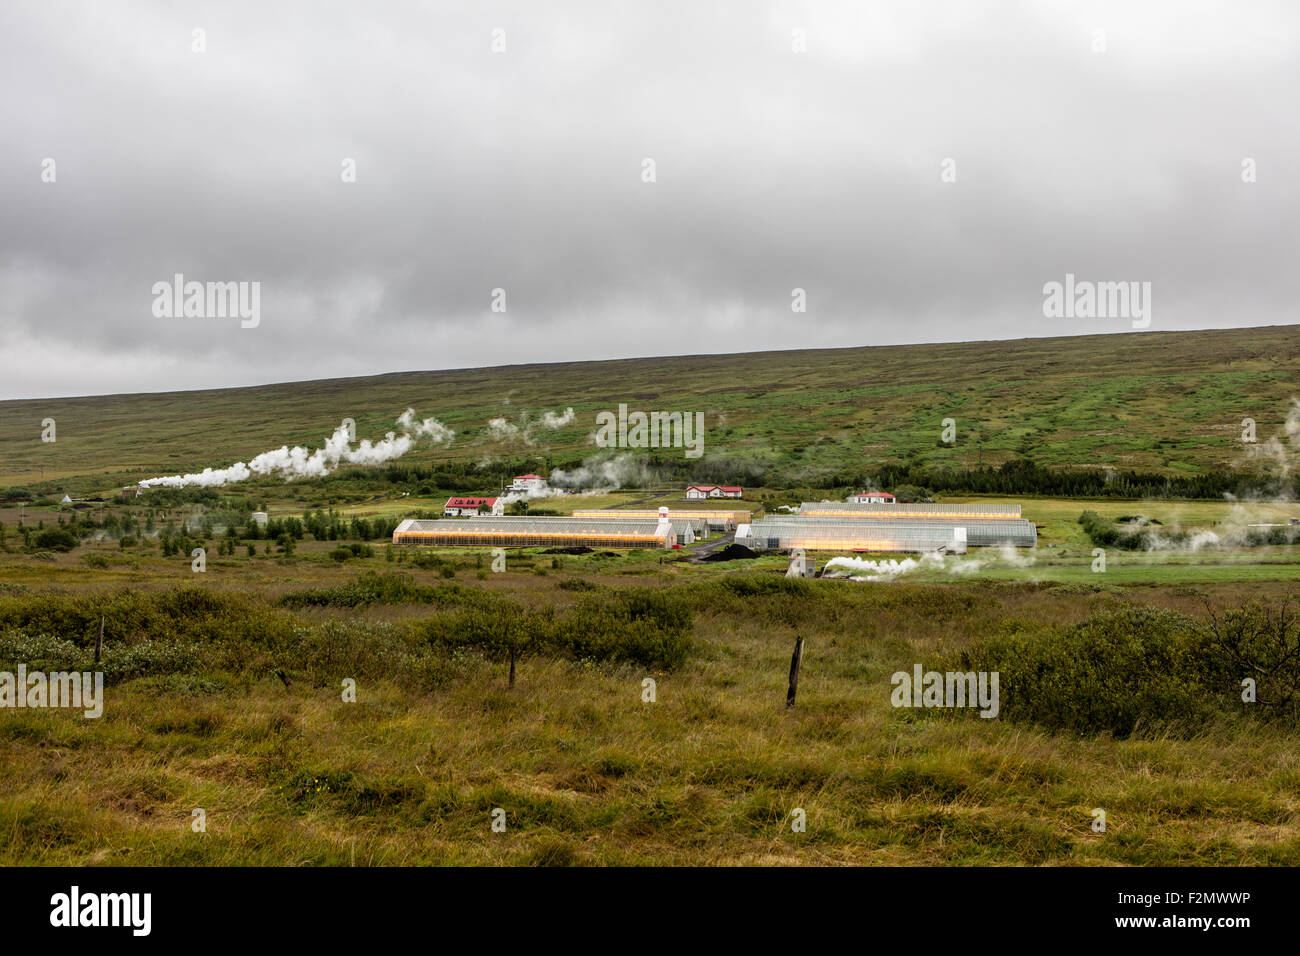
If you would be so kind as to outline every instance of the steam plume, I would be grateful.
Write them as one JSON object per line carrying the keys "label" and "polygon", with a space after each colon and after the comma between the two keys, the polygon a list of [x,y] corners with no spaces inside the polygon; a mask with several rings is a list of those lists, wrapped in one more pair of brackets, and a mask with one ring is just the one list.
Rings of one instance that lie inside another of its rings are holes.
{"label": "steam plume", "polygon": [[278,476],[290,480],[328,475],[341,464],[373,466],[399,458],[413,447],[418,439],[426,438],[435,443],[450,442],[456,433],[433,418],[417,420],[414,410],[409,408],[396,420],[401,432],[390,431],[379,441],[362,440],[353,447],[349,423],[343,423],[331,434],[322,447],[312,451],[300,446],[285,446],[259,454],[248,462],[239,462],[224,468],[205,468],[202,472],[151,478],[140,482],[141,487],[218,487],[256,477]]}

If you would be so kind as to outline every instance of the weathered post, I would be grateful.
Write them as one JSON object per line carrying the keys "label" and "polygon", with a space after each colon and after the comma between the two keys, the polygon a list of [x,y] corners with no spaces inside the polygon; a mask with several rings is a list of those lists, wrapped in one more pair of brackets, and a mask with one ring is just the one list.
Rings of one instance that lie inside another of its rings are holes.
{"label": "weathered post", "polygon": [[801,663],[803,646],[803,637],[796,637],[796,642],[790,665],[789,678],[786,706],[790,708],[794,706],[797,691],[799,672]]}
{"label": "weathered post", "polygon": [[98,631],[95,647],[95,652],[94,659],[97,664],[101,661],[105,620],[104,615],[101,615],[101,620]]}

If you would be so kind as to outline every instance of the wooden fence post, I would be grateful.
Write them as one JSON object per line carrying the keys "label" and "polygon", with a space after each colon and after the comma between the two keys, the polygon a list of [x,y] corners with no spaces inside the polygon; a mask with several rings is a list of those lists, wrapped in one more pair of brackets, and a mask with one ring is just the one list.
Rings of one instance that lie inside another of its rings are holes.
{"label": "wooden fence post", "polygon": [[95,654],[94,659],[97,664],[101,661],[105,620],[104,616],[101,615],[101,620],[95,646]]}
{"label": "wooden fence post", "polygon": [[787,708],[793,707],[795,702],[804,641],[801,636],[796,638],[796,642],[790,665],[788,689],[786,703]]}

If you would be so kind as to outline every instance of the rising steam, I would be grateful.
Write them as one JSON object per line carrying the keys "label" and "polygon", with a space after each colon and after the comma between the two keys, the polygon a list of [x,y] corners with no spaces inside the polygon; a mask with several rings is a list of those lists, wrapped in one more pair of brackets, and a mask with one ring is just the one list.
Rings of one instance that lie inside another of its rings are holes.
{"label": "rising steam", "polygon": [[536,432],[540,430],[553,430],[572,423],[576,417],[573,407],[568,407],[562,412],[544,411],[539,418],[530,420],[527,412],[522,413],[518,424],[509,421],[503,417],[494,418],[488,421],[487,428],[489,437],[497,441],[515,442],[521,441],[526,445],[533,445],[537,441]]}
{"label": "rising steam", "polygon": [[1258,543],[1262,531],[1277,529],[1286,545],[1300,542],[1300,527],[1277,523],[1287,517],[1286,511],[1279,514],[1278,507],[1294,503],[1294,476],[1300,463],[1300,400],[1293,397],[1281,432],[1260,443],[1246,446],[1249,450],[1243,463],[1247,468],[1262,469],[1268,473],[1270,485],[1261,492],[1241,498],[1231,494],[1224,495],[1232,505],[1226,516],[1211,529],[1183,528],[1176,523],[1171,527],[1139,527],[1132,530],[1140,534],[1142,548],[1148,552],[1165,551],[1197,552],[1206,547],[1247,547]]}
{"label": "rising steam", "polygon": [[643,458],[635,458],[628,452],[610,458],[588,457],[579,467],[570,470],[554,469],[549,480],[551,485],[559,488],[580,489],[587,493],[596,493],[612,491],[628,485],[644,486],[653,482],[654,476]]}
{"label": "rising steam", "polygon": [[920,570],[941,571],[950,575],[962,576],[976,573],[987,567],[1000,564],[1023,568],[1035,564],[1035,556],[1031,553],[1022,554],[1015,547],[1008,545],[997,550],[995,558],[991,552],[978,557],[964,557],[934,553],[923,554],[916,558],[874,560],[850,557],[836,557],[828,561],[823,570],[823,576],[839,577],[846,576],[851,580],[869,582],[891,581],[901,576]]}
{"label": "rising steam", "polygon": [[397,420],[400,431],[389,431],[382,440],[374,442],[366,439],[352,446],[353,427],[347,422],[342,423],[326,441],[324,446],[313,451],[300,446],[281,448],[261,453],[246,463],[239,462],[224,468],[206,468],[200,473],[151,478],[139,483],[141,487],[217,487],[255,477],[277,476],[288,480],[327,476],[341,464],[373,466],[399,458],[412,448],[419,439],[426,438],[435,443],[449,443],[456,433],[433,418],[417,420],[414,410],[408,408]]}

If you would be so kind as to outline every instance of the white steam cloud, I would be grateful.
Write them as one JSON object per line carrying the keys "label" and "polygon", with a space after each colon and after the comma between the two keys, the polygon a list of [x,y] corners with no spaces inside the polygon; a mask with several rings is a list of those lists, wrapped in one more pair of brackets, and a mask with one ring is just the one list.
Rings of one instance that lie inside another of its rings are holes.
{"label": "white steam cloud", "polygon": [[508,492],[503,499],[506,503],[572,495],[588,495],[608,493],[629,485],[642,485],[650,483],[652,476],[643,459],[636,459],[628,452],[605,460],[593,456],[585,460],[581,466],[570,470],[553,469],[545,488]]}
{"label": "white steam cloud", "polygon": [[1232,505],[1226,516],[1214,524],[1214,529],[1144,524],[1131,524],[1127,530],[1139,533],[1141,548],[1148,552],[1197,552],[1205,548],[1238,548],[1256,545],[1266,536],[1290,545],[1300,542],[1300,526],[1288,524],[1293,515],[1289,507],[1295,500],[1293,481],[1300,462],[1300,400],[1293,397],[1281,432],[1260,443],[1248,445],[1244,464],[1248,470],[1264,471],[1270,475],[1272,487],[1260,493],[1242,499],[1230,494],[1224,496]]}
{"label": "white steam cloud", "polygon": [[586,459],[581,466],[572,470],[554,469],[549,480],[550,484],[559,488],[580,489],[587,493],[609,492],[630,485],[645,485],[651,483],[653,477],[644,460],[635,458],[628,452],[613,457],[602,459],[596,456]]}
{"label": "white steam cloud", "polygon": [[324,446],[312,451],[300,446],[285,446],[259,454],[248,462],[239,462],[224,468],[205,468],[203,472],[152,478],[140,482],[141,487],[217,487],[255,477],[279,476],[287,480],[326,476],[342,464],[372,466],[388,462],[404,455],[419,439],[426,438],[435,443],[450,442],[456,433],[433,418],[417,420],[414,410],[409,408],[396,420],[401,432],[391,431],[380,441],[363,440],[353,446],[351,442],[352,429],[347,422],[341,424],[326,441]]}
{"label": "white steam cloud", "polygon": [[576,417],[573,407],[568,407],[562,412],[544,411],[539,418],[530,421],[527,412],[522,413],[518,425],[502,417],[490,419],[487,424],[487,430],[489,437],[496,441],[511,442],[521,441],[530,446],[536,443],[536,431],[541,430],[553,430],[572,423]]}
{"label": "white steam cloud", "polygon": [[1273,500],[1288,501],[1293,499],[1291,480],[1300,461],[1300,399],[1292,397],[1282,433],[1271,437],[1267,441],[1251,446],[1250,458],[1265,458],[1271,462],[1278,485]]}
{"label": "white steam cloud", "polygon": [[847,576],[850,580],[870,582],[892,581],[901,576],[920,570],[941,571],[950,575],[963,576],[973,574],[992,566],[1028,567],[1036,563],[1033,552],[1023,553],[1009,544],[997,550],[996,555],[987,553],[978,557],[966,557],[928,553],[915,558],[874,560],[851,557],[834,557],[824,566],[823,574],[844,570],[847,574],[831,573],[831,577]]}

